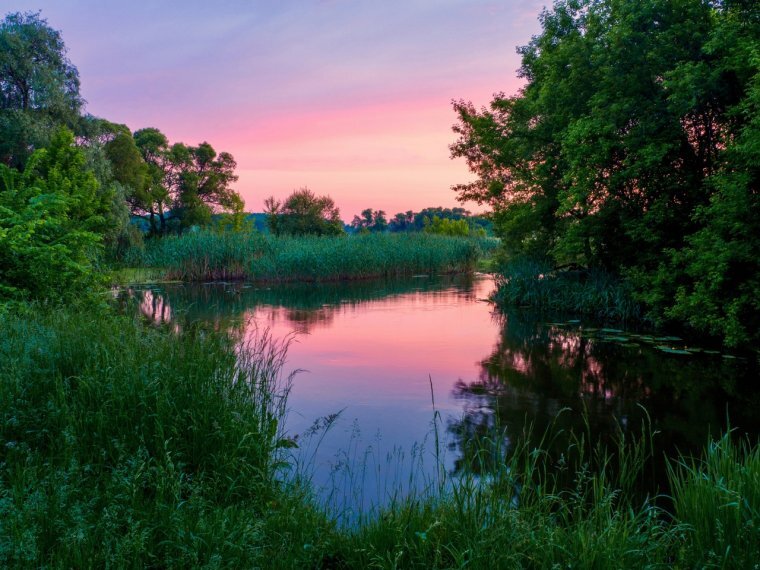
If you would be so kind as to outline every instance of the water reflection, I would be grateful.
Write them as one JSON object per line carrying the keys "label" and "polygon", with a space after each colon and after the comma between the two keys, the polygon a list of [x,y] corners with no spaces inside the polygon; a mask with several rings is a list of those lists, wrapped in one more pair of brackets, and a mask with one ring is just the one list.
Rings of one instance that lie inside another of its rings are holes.
{"label": "water reflection", "polygon": [[[384,458],[383,450],[410,449],[430,435],[433,416],[431,389],[446,426],[449,451],[442,460],[447,471],[457,473],[498,463],[530,423],[535,440],[550,428],[584,430],[603,442],[611,440],[618,429],[634,434],[648,417],[658,434],[656,455],[701,449],[708,435],[725,429],[727,416],[734,426],[755,434],[760,433],[760,398],[756,363],[704,355],[684,356],[665,354],[641,343],[615,343],[587,336],[579,326],[557,326],[525,311],[495,316],[491,305],[482,302],[494,285],[487,277],[460,276],[326,284],[299,284],[264,287],[238,283],[163,286],[130,289],[120,292],[120,298],[155,323],[169,323],[179,329],[196,320],[233,332],[242,339],[267,326],[275,337],[298,334],[289,352],[288,367],[308,371],[297,377],[291,394],[288,427],[292,433],[306,433],[316,420],[343,410],[315,455],[316,482],[326,484],[336,465],[334,458],[357,446],[357,427],[370,438],[374,457]],[[379,488],[387,470],[364,468],[361,485]],[[494,441],[496,451],[488,461],[471,461],[484,440]],[[437,470],[432,453],[426,453],[422,469]],[[567,440],[560,437],[551,440],[560,453]]]}
{"label": "water reflection", "polygon": [[[529,435],[534,445],[548,432],[556,433],[562,430],[588,431],[592,438],[609,444],[619,431],[637,434],[644,424],[659,432],[654,441],[655,458],[680,452],[699,452],[711,434],[715,435],[728,427],[727,417],[737,432],[760,434],[760,419],[756,412],[760,403],[756,363],[746,360],[727,360],[714,355],[667,355],[647,345],[609,342],[586,336],[581,328],[551,325],[528,313],[513,313],[503,317],[497,342],[489,355],[481,361],[478,378],[472,381],[458,380],[451,393],[462,404],[463,414],[448,423],[452,447],[456,452],[455,471],[484,469],[482,441],[488,441],[503,453],[510,453],[510,442],[525,435],[526,423],[533,427]],[[566,436],[553,439],[555,447],[567,445]],[[653,478],[662,482],[665,475],[661,467]]]}
{"label": "water reflection", "polygon": [[294,325],[296,332],[309,333],[315,329],[329,327],[337,315],[354,310],[367,302],[381,300],[392,303],[404,297],[400,304],[408,303],[419,293],[434,301],[453,298],[463,301],[475,302],[475,275],[433,277],[423,276],[407,279],[357,281],[330,283],[281,284],[274,286],[261,286],[237,282],[218,282],[202,284],[169,284],[158,287],[131,287],[118,291],[118,298],[125,303],[131,301],[137,302],[139,311],[153,323],[204,321],[228,327],[238,327],[259,309],[266,308],[265,323],[269,326],[285,322]]}

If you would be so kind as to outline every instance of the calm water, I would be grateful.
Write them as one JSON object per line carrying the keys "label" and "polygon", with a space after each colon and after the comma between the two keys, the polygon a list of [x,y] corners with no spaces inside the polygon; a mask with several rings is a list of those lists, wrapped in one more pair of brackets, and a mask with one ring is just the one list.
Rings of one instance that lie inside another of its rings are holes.
{"label": "calm water", "polygon": [[[184,322],[198,319],[253,335],[256,328],[269,328],[276,339],[294,335],[288,354],[287,370],[298,370],[289,400],[288,433],[300,435],[300,458],[310,465],[313,480],[326,498],[346,507],[381,502],[413,472],[418,485],[435,471],[434,409],[438,411],[441,460],[447,471],[454,474],[469,465],[463,460],[474,437],[498,428],[508,446],[530,422],[538,435],[551,425],[582,428],[584,410],[593,435],[609,439],[619,424],[624,430],[636,430],[647,414],[659,434],[656,438],[657,454],[698,451],[711,433],[721,432],[730,416],[732,426],[755,435],[760,433],[760,391],[756,362],[713,354],[669,354],[654,347],[664,345],[683,348],[683,341],[621,336],[620,332],[593,329],[589,322],[548,321],[528,313],[496,314],[486,299],[494,286],[489,276],[462,277],[421,277],[400,281],[318,285],[261,286],[238,284],[175,285],[131,290],[121,294],[135,298],[141,311],[156,322]],[[324,418],[331,418],[330,430],[311,429],[325,424]]]}

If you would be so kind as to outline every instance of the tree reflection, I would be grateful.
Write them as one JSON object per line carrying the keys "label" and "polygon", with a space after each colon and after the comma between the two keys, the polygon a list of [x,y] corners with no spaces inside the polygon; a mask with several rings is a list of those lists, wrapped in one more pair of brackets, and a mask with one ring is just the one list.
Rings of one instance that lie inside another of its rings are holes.
{"label": "tree reflection", "polygon": [[[613,343],[590,337],[579,328],[546,324],[536,316],[525,313],[514,313],[504,316],[499,336],[490,354],[480,362],[480,371],[476,380],[459,379],[451,393],[462,405],[462,416],[449,421],[450,445],[456,455],[454,471],[481,471],[497,467],[518,438],[527,436],[535,446],[546,433],[586,432],[592,440],[608,445],[619,431],[635,436],[650,418],[652,430],[663,432],[655,438],[655,455],[700,451],[710,433],[715,435],[726,428],[726,418],[731,417],[731,425],[756,433],[760,423],[753,410],[758,397],[750,379],[757,374],[753,363],[703,356],[672,357],[645,345]],[[561,453],[568,440],[565,436],[548,438],[556,453]]]}
{"label": "tree reflection", "polygon": [[447,297],[474,300],[476,293],[474,275],[455,275],[386,280],[352,281],[348,282],[280,284],[274,285],[243,283],[169,284],[158,287],[135,287],[122,290],[117,294],[123,303],[129,300],[137,303],[138,311],[154,324],[204,322],[219,330],[235,330],[246,324],[254,314],[265,321],[266,327],[287,322],[297,333],[310,333],[314,328],[329,327],[337,316],[368,302],[383,300],[392,303],[395,297],[402,296],[408,301],[410,296],[424,294],[427,299],[440,300]]}

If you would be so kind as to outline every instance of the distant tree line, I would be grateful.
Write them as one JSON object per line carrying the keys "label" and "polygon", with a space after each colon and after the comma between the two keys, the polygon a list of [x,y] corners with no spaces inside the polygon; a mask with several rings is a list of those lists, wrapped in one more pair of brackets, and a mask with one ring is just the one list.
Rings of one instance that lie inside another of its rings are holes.
{"label": "distant tree line", "polygon": [[605,269],[627,280],[656,322],[682,321],[698,331],[722,337],[730,346],[760,341],[760,165],[760,2],[745,0],[559,0],[541,15],[542,31],[520,50],[525,87],[513,96],[498,94],[486,109],[464,101],[455,102],[457,139],[451,147],[452,157],[465,159],[478,180],[454,187],[460,198],[491,206],[497,235],[501,236],[508,256],[544,257],[557,265],[572,263]]}
{"label": "distant tree line", "polygon": [[350,225],[353,231],[362,232],[397,232],[426,231],[451,235],[487,234],[492,232],[492,222],[484,216],[472,215],[470,211],[460,207],[451,208],[429,207],[418,212],[410,211],[397,213],[389,222],[386,217],[386,213],[382,210],[366,209],[354,217]]}

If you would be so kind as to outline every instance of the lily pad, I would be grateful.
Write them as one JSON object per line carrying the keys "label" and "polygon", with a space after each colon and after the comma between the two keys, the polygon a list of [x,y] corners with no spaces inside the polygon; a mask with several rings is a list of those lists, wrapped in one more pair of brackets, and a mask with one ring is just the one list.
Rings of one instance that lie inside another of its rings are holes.
{"label": "lily pad", "polygon": [[606,341],[622,343],[626,343],[630,340],[629,339],[628,337],[618,336],[603,336],[600,340]]}
{"label": "lily pad", "polygon": [[604,333],[619,334],[623,333],[624,335],[624,331],[619,329],[606,328],[602,328],[599,332]]}
{"label": "lily pad", "polygon": [[659,345],[655,347],[655,348],[661,351],[670,354],[685,355],[689,355],[693,354],[688,351],[689,350],[677,349],[665,346]]}
{"label": "lily pad", "polygon": [[666,336],[662,337],[658,337],[655,339],[661,342],[682,342],[683,340],[682,338],[674,336]]}
{"label": "lily pad", "polygon": [[704,350],[704,354],[713,355],[720,355],[720,351],[714,350]]}
{"label": "lily pad", "polygon": [[577,319],[574,319],[566,321],[566,324],[574,325],[576,324],[580,324],[581,322],[582,321]]}

